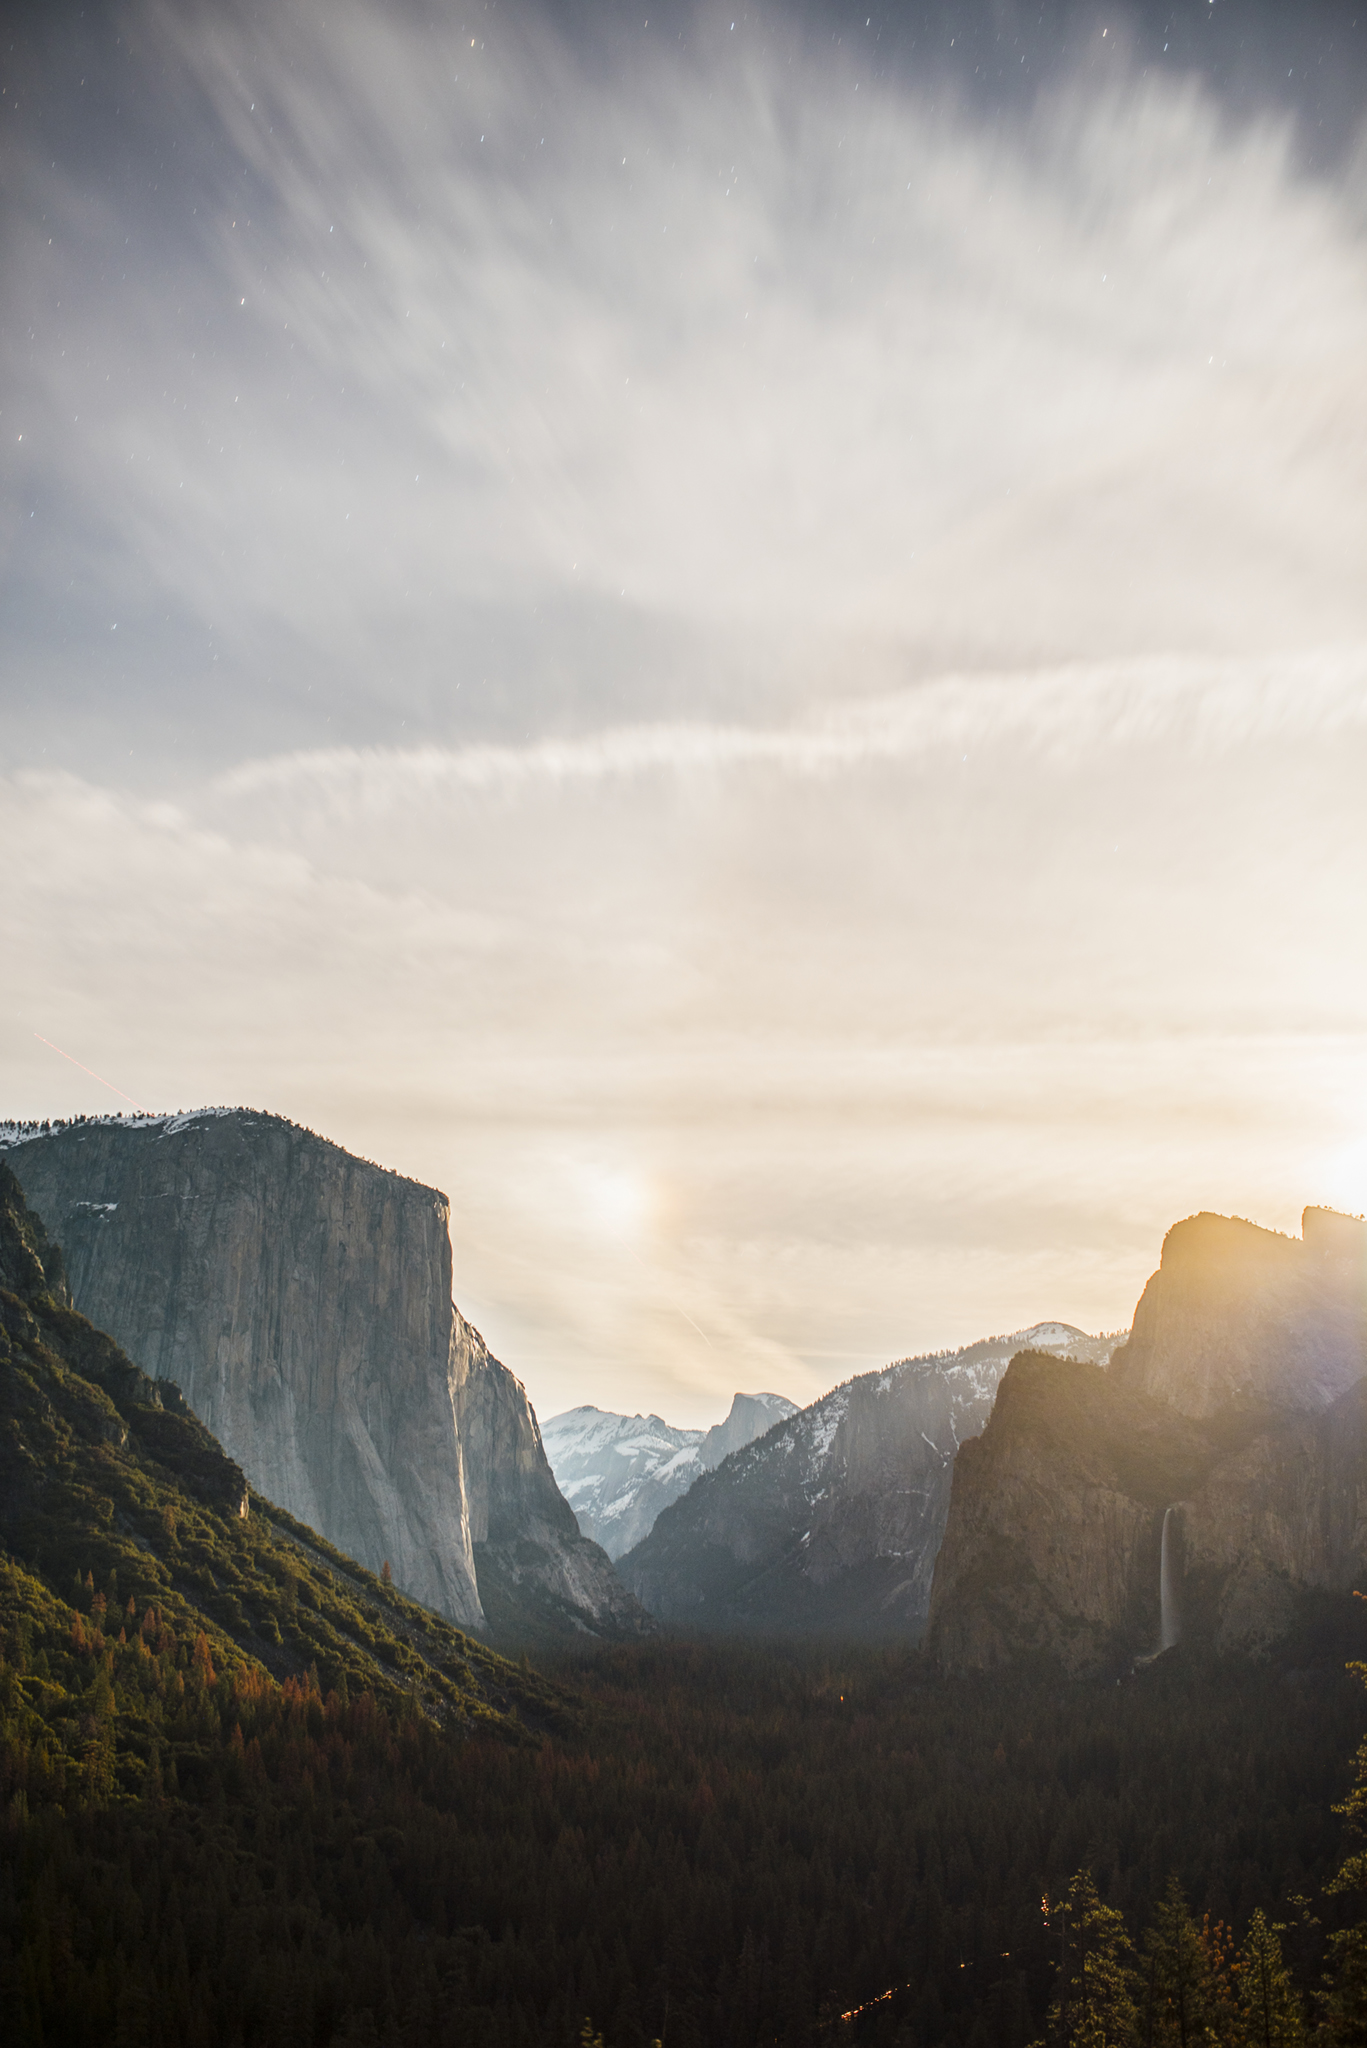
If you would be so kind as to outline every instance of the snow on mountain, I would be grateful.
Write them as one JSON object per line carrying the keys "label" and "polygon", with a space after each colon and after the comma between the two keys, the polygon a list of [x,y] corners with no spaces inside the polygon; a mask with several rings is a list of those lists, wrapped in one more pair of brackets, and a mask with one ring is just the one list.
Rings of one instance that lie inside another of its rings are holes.
{"label": "snow on mountain", "polygon": [[912,1358],[847,1381],[737,1453],[659,1515],[649,1535],[621,1561],[622,1574],[644,1604],[662,1620],[709,1629],[918,1633],[925,1620],[935,1559],[945,1525],[954,1457],[962,1441],[983,1430],[1009,1359],[1021,1350],[1046,1350],[1105,1365],[1120,1337],[1093,1338],[1067,1324],[1048,1322],[949,1352]]}
{"label": "snow on mountain", "polygon": [[686,1491],[695,1479],[798,1410],[781,1394],[736,1394],[727,1418],[707,1431],[672,1426],[655,1414],[627,1416],[585,1405],[565,1412],[542,1423],[542,1441],[556,1481],[575,1513],[581,1530],[616,1558],[647,1535],[661,1509]]}

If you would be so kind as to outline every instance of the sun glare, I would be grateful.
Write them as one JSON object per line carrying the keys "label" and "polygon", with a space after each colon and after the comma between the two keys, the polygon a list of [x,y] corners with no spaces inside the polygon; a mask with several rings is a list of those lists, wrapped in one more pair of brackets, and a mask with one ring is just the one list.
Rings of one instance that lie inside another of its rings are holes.
{"label": "sun glare", "polygon": [[589,1227],[605,1237],[630,1241],[639,1236],[648,1220],[650,1205],[648,1185],[641,1176],[630,1169],[594,1165],[579,1167],[576,1174],[582,1215]]}
{"label": "sun glare", "polygon": [[1331,1206],[1352,1214],[1367,1212],[1367,1132],[1361,1132],[1331,1154],[1325,1164],[1322,1199]]}

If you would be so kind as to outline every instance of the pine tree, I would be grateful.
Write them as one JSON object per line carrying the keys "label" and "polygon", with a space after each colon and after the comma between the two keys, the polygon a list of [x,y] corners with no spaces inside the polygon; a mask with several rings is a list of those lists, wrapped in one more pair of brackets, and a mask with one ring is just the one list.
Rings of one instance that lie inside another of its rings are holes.
{"label": "pine tree", "polygon": [[1216,2015],[1207,1948],[1185,1901],[1179,1880],[1173,1875],[1144,1938],[1145,1961],[1142,1976],[1140,2038],[1145,2048],[1195,2048],[1212,2028]]}
{"label": "pine tree", "polygon": [[1052,2038],[1073,2048],[1119,2048],[1134,2041],[1136,2015],[1131,1945],[1120,1913],[1102,1903],[1090,1871],[1080,1871],[1074,1876],[1063,1899],[1048,1909],[1048,1924],[1059,1933],[1060,1951],[1058,1989],[1048,2016]]}
{"label": "pine tree", "polygon": [[[1367,1926],[1360,1922],[1357,1926],[1339,1931],[1329,1938],[1333,1967],[1329,1990],[1324,2001],[1324,2025],[1335,2043],[1348,2048],[1363,2048],[1367,2041]],[[1354,1781],[1346,1800],[1334,1810],[1346,1816],[1350,1835],[1359,1839],[1367,1837],[1367,1735],[1356,1750]],[[1359,1848],[1346,1858],[1325,1889],[1332,1894],[1367,1893],[1367,1848]],[[1354,1663],[1348,1667],[1367,1686],[1367,1663]]]}
{"label": "pine tree", "polygon": [[1303,2009],[1282,1956],[1278,1930],[1259,1909],[1253,1913],[1247,1937],[1233,1965],[1238,2005],[1238,2034],[1244,2048],[1299,2048],[1306,2034]]}

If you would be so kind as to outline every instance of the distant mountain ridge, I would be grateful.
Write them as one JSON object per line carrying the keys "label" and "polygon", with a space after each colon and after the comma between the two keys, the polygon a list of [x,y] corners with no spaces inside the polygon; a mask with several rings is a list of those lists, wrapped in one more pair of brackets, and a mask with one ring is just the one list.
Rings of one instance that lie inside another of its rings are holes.
{"label": "distant mountain ridge", "polygon": [[0,1149],[51,1236],[63,1245],[75,1303],[149,1373],[172,1381],[261,1492],[375,1572],[389,1562],[396,1585],[453,1621],[511,1642],[559,1634],[632,1634],[652,1627],[598,1546],[585,1540],[554,1481],[525,1390],[454,1307],[447,1199],[439,1192],[379,1167],[278,1116],[221,1108],[171,1116],[87,1119],[48,1128],[0,1126]]}
{"label": "distant mountain ridge", "polygon": [[621,1575],[647,1608],[665,1622],[706,1630],[915,1635],[926,1623],[933,1570],[948,1512],[951,1472],[959,1445],[982,1428],[1013,1352],[1032,1346],[1103,1364],[1119,1339],[1093,1337],[1066,1324],[1048,1323],[948,1352],[905,1360],[851,1380],[794,1415],[696,1481],[688,1493],[661,1512],[649,1536],[620,1560]]}
{"label": "distant mountain ridge", "polygon": [[543,1442],[556,1480],[575,1512],[581,1532],[600,1544],[614,1560],[645,1538],[663,1508],[684,1493],[698,1477],[796,1411],[798,1406],[780,1394],[736,1394],[726,1419],[706,1430],[672,1426],[656,1414],[630,1416],[583,1405],[553,1417],[542,1425]]}

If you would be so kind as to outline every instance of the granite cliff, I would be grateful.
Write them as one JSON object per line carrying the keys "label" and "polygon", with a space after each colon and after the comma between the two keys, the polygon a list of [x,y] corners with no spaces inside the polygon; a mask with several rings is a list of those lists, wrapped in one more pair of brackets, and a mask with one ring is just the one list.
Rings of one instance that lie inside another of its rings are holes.
{"label": "granite cliff", "polygon": [[613,1634],[649,1626],[599,1548],[583,1539],[551,1475],[526,1392],[453,1307],[447,1201],[440,1193],[375,1166],[280,1118],[236,1109],[173,1117],[88,1120],[47,1129],[8,1127],[2,1152],[51,1236],[62,1245],[74,1302],[152,1377],[171,1381],[259,1491],[376,1572],[388,1561],[398,1586],[462,1626],[518,1635],[570,1630]]}
{"label": "granite cliff", "polygon": [[1211,1416],[1229,1405],[1255,1403],[1278,1409],[1318,1411],[1347,1391],[1367,1371],[1367,1224],[1323,1209],[1306,1209],[1299,1241],[1238,1219],[1203,1213],[1173,1226],[1163,1242],[1160,1265],[1140,1296],[1129,1342],[1117,1355],[1112,1369],[1118,1384],[1141,1390],[1193,1417]]}
{"label": "granite cliff", "polygon": [[[424,1714],[447,1730],[522,1740],[570,1718],[551,1688],[373,1576],[257,1493],[170,1382],[154,1381],[71,1305],[62,1256],[0,1158],[0,1624],[5,1644],[6,1766],[37,1803],[65,1780],[66,1798],[81,1801],[94,1751],[106,1785],[133,1812],[176,1703],[176,1659],[193,1689],[189,1649],[198,1640],[217,1672],[243,1682],[257,1707],[272,1696],[271,1680],[308,1685],[311,1671],[326,1691],[369,1692],[381,1715]],[[190,1782],[221,1724],[199,1716]],[[21,1741],[46,1760],[38,1771],[18,1769]],[[98,1686],[115,1711],[100,1717]]]}
{"label": "granite cliff", "polygon": [[577,1633],[618,1636],[651,1632],[655,1626],[618,1576],[602,1547],[581,1533],[573,1511],[559,1489],[547,1459],[537,1421],[520,1382],[490,1354],[478,1332],[453,1309],[451,1355],[458,1439],[461,1445],[471,1541],[481,1602],[494,1635],[509,1641]]}
{"label": "granite cliff", "polygon": [[1011,1353],[1027,1342],[1094,1358],[1109,1355],[1110,1343],[1052,1323],[938,1356],[909,1359],[852,1380],[781,1423],[695,1481],[688,1493],[661,1512],[649,1536],[620,1561],[621,1574],[645,1605],[663,1620],[700,1629],[916,1636],[926,1621],[933,1567],[948,1509],[950,1478],[958,1445],[982,1428]]}
{"label": "granite cliff", "polygon": [[1168,1518],[1175,1628],[1219,1651],[1261,1652],[1289,1628],[1310,1595],[1346,1595],[1367,1569],[1367,1224],[1309,1209],[1298,1241],[1235,1219],[1201,1215],[1174,1227],[1136,1312],[1133,1334],[1104,1372],[1025,1354],[1011,1361],[983,1435],[961,1449],[931,1599],[928,1645],[945,1671],[991,1668],[1039,1652],[1078,1672],[1123,1667],[1160,1646],[1160,1553]]}
{"label": "granite cliff", "polygon": [[543,1426],[544,1445],[557,1481],[573,1508],[581,1531],[601,1544],[616,1559],[647,1537],[662,1509],[687,1491],[697,1478],[798,1410],[795,1404],[780,1395],[736,1393],[726,1419],[706,1430],[675,1427],[654,1414],[627,1416],[585,1405],[550,1418]]}

